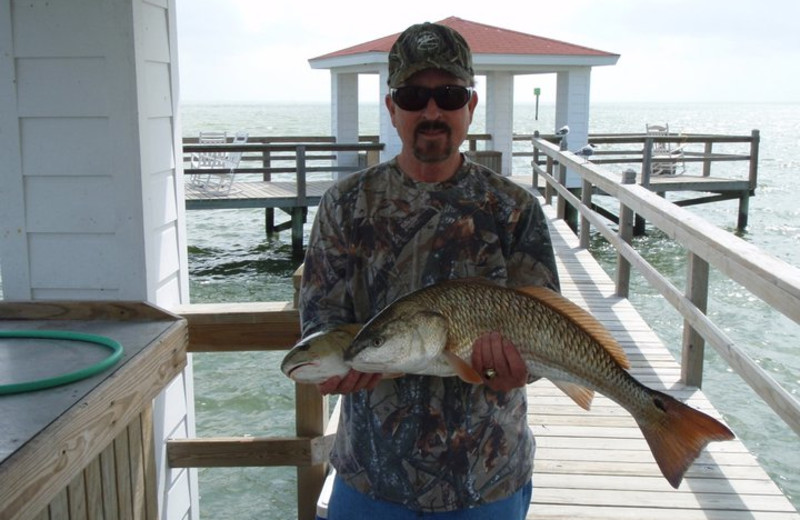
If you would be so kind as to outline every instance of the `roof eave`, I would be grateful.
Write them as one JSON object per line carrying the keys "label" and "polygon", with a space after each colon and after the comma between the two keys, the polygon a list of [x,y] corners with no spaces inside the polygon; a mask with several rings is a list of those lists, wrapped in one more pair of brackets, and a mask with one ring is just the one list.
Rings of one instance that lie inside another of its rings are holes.
{"label": "roof eave", "polygon": [[[608,54],[600,55],[535,55],[513,54],[474,54],[473,59],[474,67],[477,73],[484,70],[509,70],[520,73],[528,71],[536,72],[565,70],[574,67],[588,67],[614,65],[619,60],[619,55]],[[313,58],[308,60],[312,69],[329,70],[336,70],[341,73],[346,72],[376,72],[387,65],[388,53],[375,51],[341,56]]]}
{"label": "roof eave", "polygon": [[473,56],[473,62],[476,69],[489,66],[537,66],[566,67],[586,67],[615,65],[619,59],[619,55],[539,55],[507,54],[477,54]]}
{"label": "roof eave", "polygon": [[386,65],[388,62],[388,53],[375,51],[327,58],[323,57],[310,59],[308,61],[312,69],[334,69],[363,66],[380,65]]}

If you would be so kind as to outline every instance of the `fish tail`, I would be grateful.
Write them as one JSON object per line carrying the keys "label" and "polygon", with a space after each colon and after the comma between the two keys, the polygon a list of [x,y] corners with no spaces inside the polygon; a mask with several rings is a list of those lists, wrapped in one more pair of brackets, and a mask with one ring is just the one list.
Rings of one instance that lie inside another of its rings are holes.
{"label": "fish tail", "polygon": [[660,412],[660,419],[639,422],[640,428],[663,475],[674,488],[678,488],[687,470],[709,442],[716,441],[730,440],[735,437],[729,428],[717,420],[661,392],[652,391],[653,404]]}

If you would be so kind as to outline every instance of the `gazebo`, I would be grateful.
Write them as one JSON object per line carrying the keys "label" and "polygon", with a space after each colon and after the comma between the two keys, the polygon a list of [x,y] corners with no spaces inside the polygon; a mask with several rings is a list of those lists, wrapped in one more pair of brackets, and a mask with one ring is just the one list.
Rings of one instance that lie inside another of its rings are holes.
{"label": "gazebo", "polygon": [[[569,148],[579,148],[587,143],[591,70],[593,66],[615,65],[620,55],[568,43],[474,22],[455,17],[450,17],[437,22],[455,29],[466,39],[472,50],[476,75],[485,76],[485,99],[481,100],[486,109],[486,132],[492,135],[492,140],[487,143],[487,149],[501,152],[503,159],[501,173],[510,176],[513,130],[514,75],[553,73],[557,75],[555,127],[570,126]],[[388,92],[388,53],[400,32],[310,59],[309,63],[313,69],[327,69],[331,70],[332,131],[338,142],[356,142],[359,136],[358,119],[358,74],[379,74],[381,90],[378,103],[382,105],[384,97]],[[401,144],[391,125],[387,110],[380,110],[380,141],[386,145],[381,160],[389,159],[399,152]],[[342,158],[339,163],[356,162],[356,157]]]}

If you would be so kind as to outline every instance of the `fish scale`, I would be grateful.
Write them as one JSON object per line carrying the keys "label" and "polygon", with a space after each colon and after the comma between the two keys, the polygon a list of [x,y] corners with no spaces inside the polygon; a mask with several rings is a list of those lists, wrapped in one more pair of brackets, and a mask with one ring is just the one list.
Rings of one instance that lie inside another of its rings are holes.
{"label": "fish scale", "polygon": [[[613,393],[620,385],[620,381],[609,381],[607,376],[628,365],[618,364],[613,357],[607,354],[603,346],[592,338],[575,322],[558,318],[557,311],[538,300],[526,297],[521,293],[480,281],[461,283],[458,291],[443,289],[444,285],[435,286],[419,295],[428,309],[441,313],[447,318],[449,332],[447,349],[463,359],[469,359],[475,339],[486,332],[497,331],[516,346],[533,376],[568,380],[588,383],[601,388],[604,394]],[[639,385],[630,380],[627,371],[617,375],[625,382],[625,391],[631,391]],[[558,367],[569,367],[566,372]],[[605,341],[615,341],[609,336]],[[532,336],[531,331],[538,332]]]}

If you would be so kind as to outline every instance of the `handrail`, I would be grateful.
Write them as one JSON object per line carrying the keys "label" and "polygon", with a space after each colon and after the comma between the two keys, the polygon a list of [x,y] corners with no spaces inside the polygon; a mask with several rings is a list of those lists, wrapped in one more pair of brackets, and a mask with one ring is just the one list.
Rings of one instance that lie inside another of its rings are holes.
{"label": "handrail", "polygon": [[[595,164],[642,164],[642,177],[648,176],[650,169],[645,164],[645,156],[655,143],[671,143],[683,146],[692,145],[703,145],[701,152],[684,147],[681,162],[690,163],[702,163],[702,177],[710,177],[712,163],[725,162],[749,161],[750,167],[748,173],[749,187],[752,191],[756,188],[758,156],[760,137],[758,130],[754,130],[749,136],[720,134],[673,134],[666,136],[654,136],[641,133],[619,134],[589,134],[587,143],[596,146],[591,161]],[[715,144],[735,144],[738,143],[750,143],[749,153],[721,153],[713,151]],[[537,136],[533,134],[515,134],[513,141],[528,143]],[[513,157],[536,157],[537,150],[531,151],[518,151],[513,153]],[[557,143],[559,138],[550,134],[543,134],[537,137],[550,142]],[[628,149],[614,147],[627,144],[635,144],[640,146]],[[608,145],[613,148],[604,148],[597,145]]]}
{"label": "handrail", "polygon": [[[359,137],[357,143],[337,143],[333,136],[249,136],[248,142],[236,144],[232,142],[221,144],[199,143],[197,137],[187,137],[182,140],[184,165],[188,165],[193,154],[236,152],[242,153],[239,165],[233,170],[222,168],[195,168],[185,167],[182,172],[187,175],[202,174],[261,174],[263,181],[271,181],[273,174],[293,173],[298,187],[299,205],[305,196],[305,191],[299,188],[305,185],[308,173],[350,173],[364,167],[379,163],[379,153],[386,146],[379,142],[379,136],[365,135]],[[313,166],[308,163],[336,160],[338,151],[350,154],[364,152],[366,161],[355,164]],[[491,134],[468,134],[467,139],[469,151],[477,151],[479,141],[487,141],[491,139]],[[273,166],[273,162],[295,162],[290,166]]]}
{"label": "handrail", "polygon": [[[172,439],[167,441],[167,459],[170,467],[192,467],[297,466],[297,495],[298,519],[315,519],[317,497],[321,491],[327,469],[327,454],[331,448],[332,437],[326,434],[328,419],[328,399],[320,394],[313,385],[295,384],[295,399],[296,436],[234,437],[220,437],[185,439]],[[299,313],[292,302],[253,302],[243,303],[191,304],[176,307],[173,311],[187,320],[189,332],[188,352],[215,352],[269,350],[288,350],[300,339]]]}
{"label": "handrail", "polygon": [[[557,193],[559,213],[567,203],[577,209],[581,217],[581,237],[588,237],[588,225],[594,226],[618,252],[618,271],[625,272],[627,264],[636,268],[684,318],[684,342],[681,363],[684,383],[700,387],[701,382],[703,341],[710,343],[743,380],[800,436],[800,403],[751,358],[704,314],[708,288],[708,267],[712,266],[787,317],[800,325],[800,269],[768,254],[751,244],[714,226],[702,218],[668,201],[642,186],[621,183],[617,177],[571,152],[563,152],[546,140],[533,138],[534,153],[544,154],[547,158],[546,168],[542,168],[536,161],[532,163],[534,175],[545,178],[549,193],[552,189]],[[629,223],[624,223],[617,232],[610,228],[606,219],[591,208],[591,194],[594,187],[620,201],[621,208],[641,216],[689,250],[689,274],[686,291],[682,292],[663,276],[630,246]],[[570,170],[581,176],[584,196],[580,200],[553,174],[557,163],[560,171]],[[618,278],[618,294],[628,294],[627,280]]]}
{"label": "handrail", "polygon": [[[184,164],[189,163],[193,155],[228,153],[238,152],[242,154],[240,165],[259,161],[260,167],[237,166],[234,170],[214,168],[184,168],[184,174],[262,174],[263,181],[269,182],[273,173],[293,173],[296,190],[295,207],[300,208],[307,206],[307,189],[308,173],[315,172],[335,173],[340,172],[351,173],[363,167],[361,164],[349,165],[336,165],[310,166],[309,162],[337,159],[335,153],[353,153],[366,152],[366,165],[376,164],[378,160],[378,153],[385,146],[381,143],[371,142],[349,143],[311,142],[269,143],[259,142],[255,137],[256,142],[215,144],[183,143]],[[295,161],[292,167],[272,167],[272,161]],[[293,225],[303,225],[298,217],[293,217]],[[301,241],[301,232],[293,234],[295,241]],[[282,156],[272,155],[281,152],[290,154]],[[325,155],[318,155],[322,152],[330,152]],[[297,249],[303,249],[300,244]]]}
{"label": "handrail", "polygon": [[[240,152],[244,154],[241,159],[240,163],[261,162],[261,167],[237,167],[233,173],[261,173],[267,176],[273,173],[286,173],[295,172],[298,168],[274,168],[270,166],[272,161],[294,161],[299,166],[301,162],[298,157],[298,151],[311,152],[365,152],[369,155],[377,153],[384,148],[384,144],[371,142],[359,143],[294,142],[280,144],[252,142],[236,144],[229,143],[223,144],[202,144],[185,142],[183,145],[184,163],[189,162],[189,157],[194,154],[229,152]],[[335,171],[352,170],[352,167],[327,166],[314,168],[305,166],[303,161],[305,171],[321,171],[328,172]],[[222,169],[218,171],[210,169],[184,168],[184,174],[207,173],[230,173],[230,170]],[[336,155],[309,155],[304,157],[304,161],[336,159]],[[271,155],[278,152],[288,152],[290,155],[278,156]]]}

